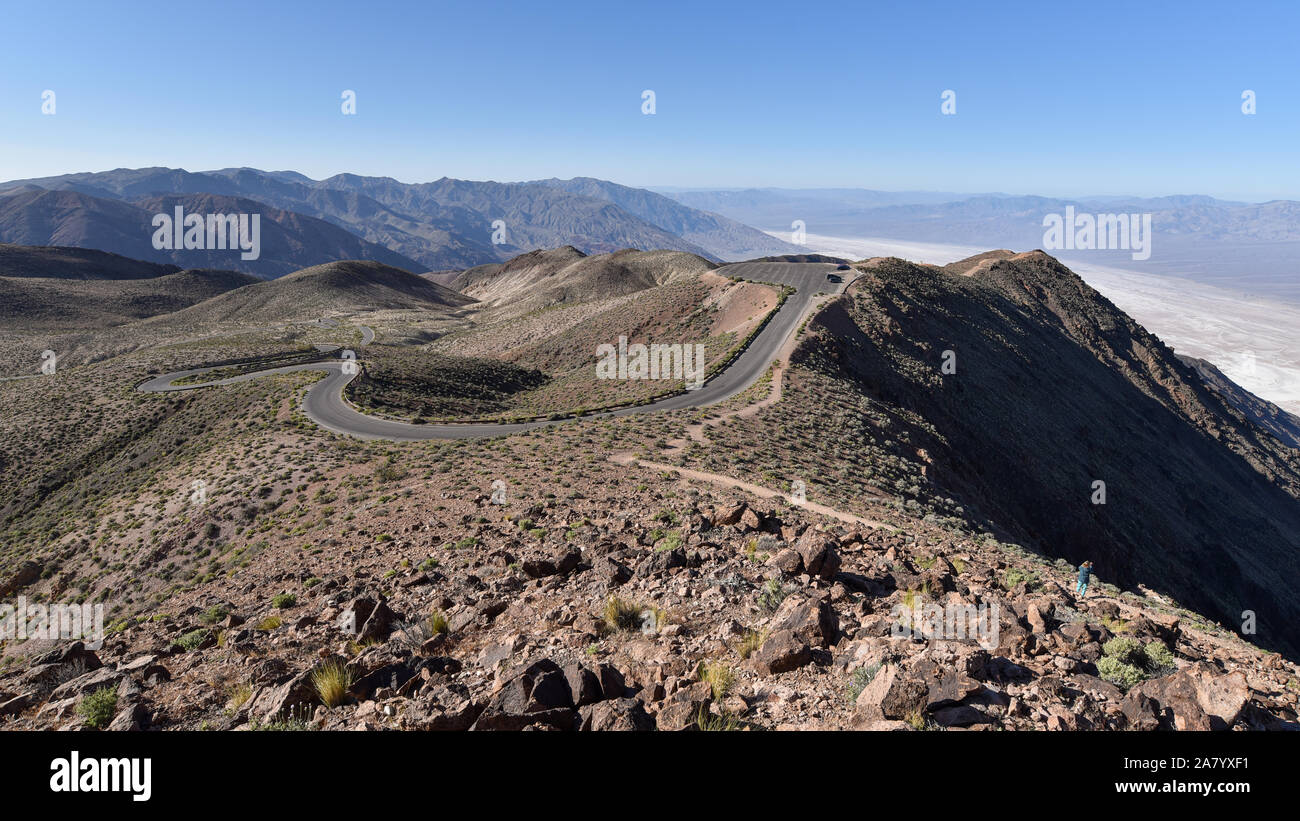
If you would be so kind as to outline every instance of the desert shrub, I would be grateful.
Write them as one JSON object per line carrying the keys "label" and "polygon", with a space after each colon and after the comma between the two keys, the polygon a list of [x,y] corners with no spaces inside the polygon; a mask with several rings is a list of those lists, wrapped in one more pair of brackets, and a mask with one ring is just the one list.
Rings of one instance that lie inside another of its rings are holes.
{"label": "desert shrub", "polygon": [[1097,662],[1097,665],[1101,678],[1125,690],[1143,681],[1146,677],[1143,671],[1132,665],[1128,664],[1113,656],[1105,656]]}
{"label": "desert shrub", "polygon": [[934,719],[926,715],[921,710],[915,710],[906,716],[904,720],[916,731],[941,731],[945,729],[942,725],[938,724]]}
{"label": "desert shrub", "polygon": [[228,708],[231,710],[237,710],[251,698],[253,691],[251,685],[245,683],[236,685],[230,688],[228,692]]}
{"label": "desert shrub", "polygon": [[278,609],[286,609],[296,605],[296,595],[285,592],[274,595],[272,602],[273,606]]}
{"label": "desert shrub", "polygon": [[388,483],[398,481],[406,477],[409,473],[404,469],[396,464],[393,457],[389,456],[384,463],[380,464],[374,471],[375,478],[382,483]]}
{"label": "desert shrub", "polygon": [[1157,640],[1153,640],[1145,646],[1144,651],[1148,664],[1148,670],[1154,675],[1160,675],[1173,670],[1175,666],[1173,654],[1165,644]]}
{"label": "desert shrub", "polygon": [[98,689],[83,697],[77,706],[76,710],[84,719],[87,725],[95,729],[100,729],[108,725],[115,714],[118,696],[116,687],[108,686]]}
{"label": "desert shrub", "polygon": [[1013,589],[1023,582],[1032,589],[1036,579],[1034,574],[1015,567],[1011,567],[1006,570],[1003,580],[1003,585],[1005,589],[1009,590]]}
{"label": "desert shrub", "polygon": [[709,661],[701,664],[699,672],[699,680],[710,685],[715,700],[721,700],[734,684],[735,676],[734,671],[723,661]]}
{"label": "desert shrub", "polygon": [[758,604],[761,609],[770,613],[777,610],[788,594],[782,587],[778,579],[772,578],[768,580],[758,598]]}
{"label": "desert shrub", "polygon": [[655,550],[661,552],[671,551],[679,548],[682,544],[682,537],[680,533],[673,531],[666,534],[655,543]]}
{"label": "desert shrub", "polygon": [[201,622],[208,625],[213,625],[225,618],[230,612],[222,605],[215,605],[202,613],[200,617]]}
{"label": "desert shrub", "polygon": [[625,631],[633,631],[640,628],[642,615],[645,610],[644,606],[621,599],[616,596],[610,596],[606,604],[602,618],[603,625],[612,632]]}
{"label": "desert shrub", "polygon": [[765,638],[763,633],[751,629],[745,631],[735,647],[737,654],[743,659],[748,659],[752,654],[758,650]]}
{"label": "desert shrub", "polygon": [[254,718],[249,725],[251,730],[256,731],[288,732],[309,731],[313,729],[310,725],[306,705],[301,705],[286,712],[277,713],[269,722],[264,723],[259,719]]}
{"label": "desert shrub", "polygon": [[1103,645],[1103,657],[1097,665],[1102,678],[1116,685],[1126,689],[1148,678],[1165,675],[1175,668],[1173,653],[1162,642],[1154,640],[1143,646],[1138,640],[1128,637],[1115,637]]}
{"label": "desert shrub", "polygon": [[701,705],[696,717],[696,724],[699,731],[714,732],[734,731],[740,729],[740,724],[734,717],[724,712],[718,715],[711,714],[705,706]]}
{"label": "desert shrub", "polygon": [[1129,624],[1126,620],[1113,618],[1109,616],[1102,616],[1101,623],[1103,627],[1115,634],[1126,632],[1129,628]]}
{"label": "desert shrub", "polygon": [[210,635],[210,631],[204,628],[200,628],[189,632],[180,637],[176,643],[187,651],[197,650]]}
{"label": "desert shrub", "polygon": [[1135,639],[1127,637],[1114,637],[1103,645],[1103,654],[1114,658],[1123,663],[1139,667],[1145,660],[1145,655],[1141,643]]}
{"label": "desert shrub", "polygon": [[337,706],[343,702],[354,681],[353,673],[346,663],[337,659],[332,659],[325,662],[314,670],[311,677],[313,685],[322,703],[331,708]]}
{"label": "desert shrub", "polygon": [[846,691],[846,696],[850,702],[856,702],[862,691],[869,685],[881,668],[881,663],[875,663],[868,666],[859,668],[851,675]]}

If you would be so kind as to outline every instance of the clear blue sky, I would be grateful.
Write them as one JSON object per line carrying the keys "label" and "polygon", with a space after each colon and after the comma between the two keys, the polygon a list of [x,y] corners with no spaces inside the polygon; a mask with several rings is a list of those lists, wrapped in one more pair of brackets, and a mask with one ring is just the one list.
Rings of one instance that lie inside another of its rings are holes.
{"label": "clear blue sky", "polygon": [[[1300,4],[1192,2],[725,2],[371,2],[352,6],[334,2],[68,3],[6,3],[0,56],[0,179],[154,164],[200,170],[235,165],[298,170],[317,178],[344,171],[422,181],[442,177],[512,180],[589,175],[641,186],[824,186],[1057,194],[1207,194],[1253,200],[1300,197]],[[1243,89],[1258,93],[1258,114],[1246,117],[1240,110]],[[358,115],[340,114],[342,90],[357,91]],[[957,91],[957,115],[940,115],[940,93]],[[40,114],[44,89],[56,91],[57,114]],[[642,90],[657,94],[657,114],[641,114]]]}

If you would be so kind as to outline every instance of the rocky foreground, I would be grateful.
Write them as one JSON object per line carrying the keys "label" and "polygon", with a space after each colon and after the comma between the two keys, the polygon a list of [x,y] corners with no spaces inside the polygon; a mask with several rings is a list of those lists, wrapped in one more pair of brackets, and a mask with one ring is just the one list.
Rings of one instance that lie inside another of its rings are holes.
{"label": "rocky foreground", "polygon": [[[736,501],[715,502],[696,496],[654,516],[543,503],[513,514],[482,496],[437,519],[408,520],[371,544],[340,549],[334,559],[264,556],[222,591],[214,584],[179,595],[164,612],[119,626],[97,651],[68,642],[10,664],[0,681],[0,725],[7,729],[171,729],[654,730],[728,729],[1025,730],[1295,729],[1300,678],[1296,665],[1262,650],[1153,594],[1123,593],[1107,585],[1079,601],[1073,594],[1073,570],[992,540],[950,532],[920,521],[904,530],[833,528],[796,507],[761,510]],[[997,642],[896,637],[899,612],[922,603],[998,606]],[[429,556],[450,531],[458,540],[436,559]]]}

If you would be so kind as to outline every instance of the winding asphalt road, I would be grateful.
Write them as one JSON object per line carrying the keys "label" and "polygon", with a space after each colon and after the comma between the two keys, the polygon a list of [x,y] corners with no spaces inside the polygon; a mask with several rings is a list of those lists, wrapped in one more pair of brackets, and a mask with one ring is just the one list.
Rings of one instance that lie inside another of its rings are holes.
{"label": "winding asphalt road", "polygon": [[[840,284],[827,281],[827,274],[836,271],[833,263],[751,262],[724,266],[714,271],[720,275],[793,286],[797,289],[745,350],[729,367],[695,390],[647,404],[594,414],[582,418],[621,416],[709,406],[742,392],[764,373],[779,352],[784,342],[796,331],[818,295],[842,292],[858,274],[854,270],[838,272],[846,280]],[[146,392],[171,392],[237,383],[269,375],[306,371],[325,371],[326,377],[309,388],[303,402],[304,413],[323,429],[358,438],[403,441],[465,439],[507,435],[566,420],[505,424],[436,424],[418,425],[371,417],[352,408],[343,398],[343,389],[355,376],[343,372],[343,361],[329,360],[269,369],[205,383],[171,385],[174,380],[215,369],[198,368],[161,375],[139,385],[138,390]],[[362,327],[363,346],[374,339],[373,330]],[[324,352],[337,349],[330,346],[317,346]]]}

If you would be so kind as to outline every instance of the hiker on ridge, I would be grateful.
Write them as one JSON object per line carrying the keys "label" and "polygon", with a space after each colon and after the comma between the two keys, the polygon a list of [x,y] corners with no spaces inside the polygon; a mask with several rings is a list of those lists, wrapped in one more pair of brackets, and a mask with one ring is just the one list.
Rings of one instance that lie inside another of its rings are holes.
{"label": "hiker on ridge", "polygon": [[1079,566],[1078,573],[1078,582],[1076,588],[1076,593],[1081,597],[1086,597],[1086,592],[1092,571],[1092,561],[1086,561]]}

